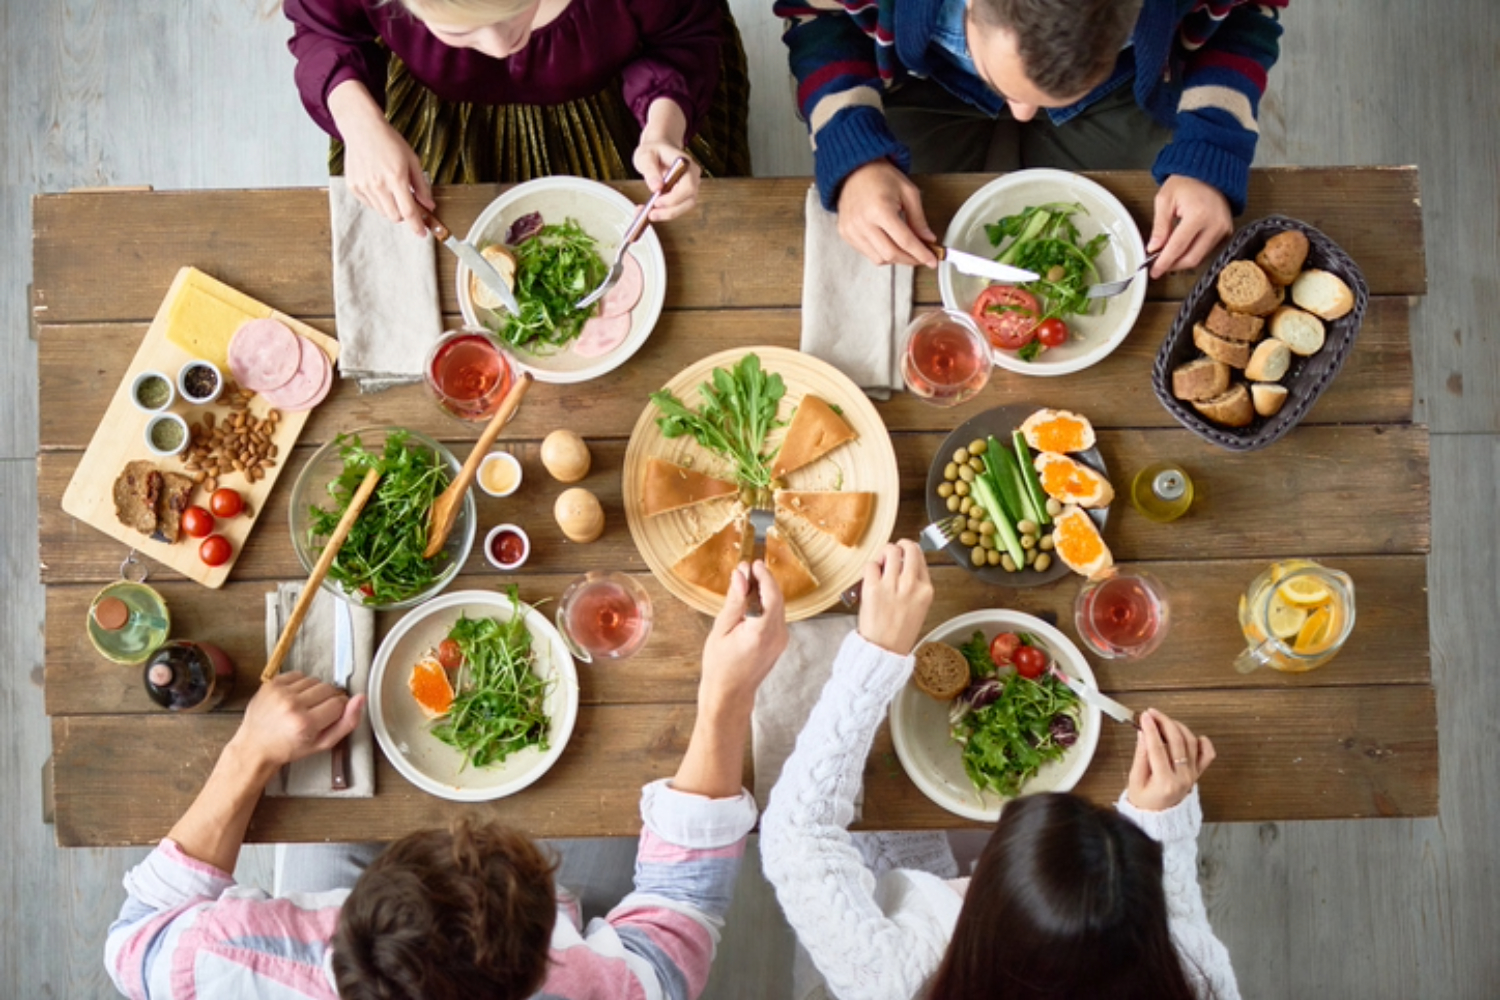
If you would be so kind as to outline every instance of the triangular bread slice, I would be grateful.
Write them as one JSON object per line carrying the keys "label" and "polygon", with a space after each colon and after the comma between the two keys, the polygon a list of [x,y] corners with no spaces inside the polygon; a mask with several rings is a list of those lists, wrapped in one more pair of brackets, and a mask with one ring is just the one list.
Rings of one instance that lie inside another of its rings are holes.
{"label": "triangular bread slice", "polygon": [[789,603],[817,589],[818,581],[793,543],[780,531],[779,527],[773,526],[767,532],[764,563],[782,591],[783,599]]}
{"label": "triangular bread slice", "polygon": [[870,522],[875,507],[875,494],[871,492],[831,491],[778,491],[775,495],[776,510],[802,519],[815,528],[831,536],[844,546],[854,546],[859,542]]}
{"label": "triangular bread slice", "polygon": [[808,394],[803,398],[794,415],[780,449],[773,463],[772,474],[778,478],[812,463],[841,445],[858,437],[852,427],[821,398]]}
{"label": "triangular bread slice", "polygon": [[735,483],[711,477],[653,456],[648,460],[644,478],[642,508],[648,517],[692,506],[712,500],[737,494],[739,488]]}
{"label": "triangular bread slice", "polygon": [[728,591],[732,574],[737,565],[748,557],[750,545],[753,537],[747,528],[747,517],[741,514],[728,522],[714,534],[683,556],[673,567],[674,572],[684,581],[721,595]]}

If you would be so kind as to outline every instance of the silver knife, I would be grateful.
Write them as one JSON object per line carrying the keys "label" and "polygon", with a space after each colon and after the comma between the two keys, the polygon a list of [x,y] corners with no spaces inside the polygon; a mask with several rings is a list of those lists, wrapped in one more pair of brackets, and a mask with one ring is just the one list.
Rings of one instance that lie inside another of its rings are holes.
{"label": "silver knife", "polygon": [[[332,683],[347,692],[354,665],[352,613],[347,602],[338,598],[332,598],[334,603],[334,667]],[[350,768],[349,747],[349,737],[345,736],[332,748],[331,785],[334,790],[348,789]]]}
{"label": "silver knife", "polygon": [[1010,284],[1020,284],[1039,280],[1040,276],[1034,272],[1008,265],[964,251],[936,244],[928,245],[940,261],[946,261],[962,273]]}
{"label": "silver knife", "polygon": [[459,239],[432,213],[424,210],[423,221],[433,235],[447,246],[487,289],[499,297],[505,308],[514,315],[519,315],[520,307],[509,286],[484,256],[470,244]]}
{"label": "silver knife", "polygon": [[1118,721],[1139,729],[1139,724],[1136,720],[1134,712],[1119,702],[1086,685],[1080,680],[1069,676],[1053,663],[1050,668],[1050,673],[1062,682],[1082,700]]}

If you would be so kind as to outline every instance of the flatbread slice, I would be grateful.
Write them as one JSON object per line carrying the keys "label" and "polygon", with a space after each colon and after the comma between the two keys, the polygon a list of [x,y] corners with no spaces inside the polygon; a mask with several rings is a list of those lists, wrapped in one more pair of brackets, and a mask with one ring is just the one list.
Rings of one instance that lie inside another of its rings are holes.
{"label": "flatbread slice", "polygon": [[719,498],[737,495],[737,484],[702,474],[659,458],[650,458],[646,466],[643,488],[643,511],[648,517],[692,506]]}
{"label": "flatbread slice", "polygon": [[768,530],[766,539],[765,564],[781,590],[785,601],[789,603],[816,590],[818,581],[791,540],[784,535],[776,525]]}
{"label": "flatbread slice", "polygon": [[793,417],[782,445],[773,463],[772,475],[778,478],[812,463],[844,443],[856,438],[857,434],[849,425],[827,402],[813,395],[803,397]]}
{"label": "flatbread slice", "polygon": [[195,485],[190,477],[177,473],[167,472],[161,474],[162,484],[156,510],[157,529],[168,543],[175,543],[180,536],[180,528],[183,513],[187,507]]}
{"label": "flatbread slice", "polygon": [[128,462],[113,484],[113,498],[116,515],[122,524],[149,536],[157,529],[157,507],[162,485],[162,476],[151,462],[143,460]]}
{"label": "flatbread slice", "polygon": [[844,546],[854,546],[859,542],[870,522],[875,506],[875,494],[871,492],[831,491],[778,491],[775,495],[776,511],[802,519],[815,528],[831,536]]}
{"label": "flatbread slice", "polygon": [[737,565],[746,559],[753,536],[749,530],[746,516],[742,514],[728,522],[718,531],[681,558],[673,567],[675,573],[686,582],[721,595],[728,591],[732,574]]}

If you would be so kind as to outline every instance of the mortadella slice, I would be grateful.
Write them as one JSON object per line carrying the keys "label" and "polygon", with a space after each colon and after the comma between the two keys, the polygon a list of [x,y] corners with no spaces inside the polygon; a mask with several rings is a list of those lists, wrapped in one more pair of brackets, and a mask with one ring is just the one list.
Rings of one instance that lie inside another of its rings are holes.
{"label": "mortadella slice", "polygon": [[624,315],[630,312],[641,297],[644,286],[644,278],[642,268],[632,253],[626,253],[622,263],[622,274],[620,279],[600,300],[598,317],[607,318]]}
{"label": "mortadella slice", "polygon": [[625,341],[632,328],[632,317],[628,314],[618,316],[596,317],[587,321],[584,325],[579,337],[572,345],[572,352],[582,358],[597,358],[609,353]]}
{"label": "mortadella slice", "polygon": [[291,381],[301,364],[300,343],[304,339],[278,320],[266,318],[246,321],[237,330],[230,341],[227,354],[231,374],[242,387],[258,392],[278,389]]}
{"label": "mortadella slice", "polygon": [[283,386],[277,389],[261,393],[262,397],[273,406],[286,411],[298,412],[310,409],[325,398],[332,385],[332,366],[326,354],[308,338],[299,337],[301,360],[293,377]]}

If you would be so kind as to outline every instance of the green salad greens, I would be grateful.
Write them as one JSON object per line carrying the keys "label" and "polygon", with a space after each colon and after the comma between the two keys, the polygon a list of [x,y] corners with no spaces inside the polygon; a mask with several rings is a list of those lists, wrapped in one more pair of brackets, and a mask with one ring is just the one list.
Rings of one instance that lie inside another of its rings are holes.
{"label": "green salad greens", "polygon": [[699,385],[702,406],[694,411],[666,389],[651,394],[650,399],[665,414],[656,421],[663,434],[669,439],[691,434],[698,444],[734,463],[737,478],[742,486],[760,490],[769,489],[772,481],[770,466],[774,453],[762,453],[769,432],[783,424],[777,420],[778,407],[785,394],[785,385],[781,375],[763,371],[758,355],[750,353],[731,369],[715,369],[710,380]]}
{"label": "green salad greens", "polygon": [[545,225],[535,234],[509,248],[517,262],[514,290],[521,314],[499,313],[492,328],[508,346],[535,354],[546,354],[560,350],[579,336],[583,325],[596,311],[597,304],[581,310],[574,305],[603,281],[609,268],[597,251],[597,243],[573,219],[567,219],[561,224]]}
{"label": "green salad greens", "polygon": [[327,573],[349,593],[361,595],[367,603],[385,605],[403,601],[428,589],[437,579],[448,556],[443,551],[429,561],[422,556],[428,540],[429,510],[451,479],[443,456],[426,446],[409,441],[406,431],[394,431],[387,436],[382,452],[376,453],[365,448],[357,436],[338,436],[343,471],[327,485],[332,507],[309,506],[308,546],[315,549],[332,534],[369,469],[379,469],[382,475],[375,491],[356,520]]}
{"label": "green salad greens", "polygon": [[[1087,314],[1094,302],[1086,297],[1087,288],[1100,280],[1095,261],[1110,237],[1103,232],[1084,243],[1072,219],[1073,214],[1088,211],[1079,203],[1049,203],[1025,208],[1020,214],[1003,217],[996,224],[984,226],[988,239],[999,251],[995,259],[999,262],[1032,271],[1041,276],[1039,280],[1019,286],[1037,297],[1041,310],[1036,319],[1039,324],[1048,319]],[[1017,353],[1019,358],[1030,361],[1043,347],[1034,339]]]}
{"label": "green salad greens", "polygon": [[[1012,670],[1001,671],[992,660],[984,632],[978,631],[959,648],[970,664],[971,686],[956,702],[952,715],[951,737],[962,746],[963,767],[976,788],[1008,798],[1015,797],[1044,764],[1060,759],[1077,738],[1079,705],[1076,695],[1048,673],[1030,681]],[[1032,636],[1022,635],[1023,644],[1042,648]]]}
{"label": "green salad greens", "polygon": [[525,624],[524,612],[530,608],[520,602],[516,586],[508,589],[512,607],[511,620],[504,623],[495,618],[459,618],[447,636],[458,644],[463,657],[454,686],[455,696],[448,713],[431,728],[434,737],[464,753],[465,766],[486,767],[501,763],[514,753],[532,745],[543,751],[548,750],[549,720],[543,706],[549,686],[533,670],[532,637]]}

